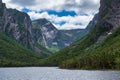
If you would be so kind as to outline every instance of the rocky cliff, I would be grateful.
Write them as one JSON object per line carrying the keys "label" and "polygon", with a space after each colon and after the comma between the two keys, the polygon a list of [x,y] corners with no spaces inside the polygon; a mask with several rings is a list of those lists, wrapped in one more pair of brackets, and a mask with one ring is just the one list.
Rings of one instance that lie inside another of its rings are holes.
{"label": "rocky cliff", "polygon": [[30,18],[29,17],[26,13],[21,12],[14,9],[8,9],[6,8],[4,3],[0,3],[0,9],[1,7],[0,11],[1,9],[0,16],[0,23],[1,21],[0,27],[0,31],[2,31],[9,35],[10,36],[14,38],[19,42],[25,46],[26,47],[33,48],[33,44],[34,44],[32,40],[31,27],[32,27]]}
{"label": "rocky cliff", "polygon": [[34,45],[31,34],[31,22],[28,15],[24,13],[20,12],[16,10],[8,9],[6,8],[4,3],[2,3],[2,0],[0,0],[0,67],[10,67],[27,66],[37,66],[40,59],[43,58],[43,54],[39,55],[34,51],[33,50]]}
{"label": "rocky cliff", "polygon": [[91,30],[92,30],[97,23],[98,19],[98,14],[95,14],[93,18],[89,23],[90,24],[88,24],[86,29],[90,31]]}
{"label": "rocky cliff", "polygon": [[39,33],[42,32],[41,33],[41,36],[39,37],[38,38],[37,41],[40,37],[42,39],[38,42],[42,42],[40,43],[47,48],[48,48],[48,46],[52,44],[53,41],[56,36],[56,35],[58,32],[58,30],[54,27],[52,23],[45,19],[40,19],[38,20],[33,21],[33,30],[34,32],[38,32],[38,31],[40,32],[36,34],[37,33],[33,33],[35,38],[37,38],[38,35],[40,35]]}
{"label": "rocky cliff", "polygon": [[25,46],[25,47],[35,51],[39,53],[43,53],[45,52],[45,54],[48,53],[47,50],[43,49],[46,51],[43,51],[42,48],[37,46],[34,41],[32,33],[32,23],[30,18],[26,13],[18,11],[19,10],[13,9],[7,9],[4,3],[3,4],[1,0],[0,7],[0,31],[3,32],[9,36],[16,40],[21,44]]}
{"label": "rocky cliff", "polygon": [[[112,31],[116,29],[116,28],[120,26],[120,7],[119,7],[120,5],[120,1],[118,0],[101,0],[100,2],[101,6],[100,6],[98,18],[99,22],[97,23],[97,27],[98,25],[100,30],[98,31],[101,31],[101,35],[103,33],[105,37],[106,36],[109,36],[107,35],[112,34]],[[100,38],[103,37],[103,35],[101,36],[100,37]]]}
{"label": "rocky cliff", "polygon": [[[49,21],[44,18],[43,19],[39,19],[32,22],[33,26],[32,28],[35,41],[40,44],[44,46],[48,49],[54,52],[64,48],[68,46],[74,42],[75,41],[81,38],[87,34],[90,30],[90,29],[91,26],[88,27],[90,28],[85,29],[67,30],[60,30],[56,29],[54,25]],[[91,20],[91,25],[95,23],[93,21],[92,22]]]}

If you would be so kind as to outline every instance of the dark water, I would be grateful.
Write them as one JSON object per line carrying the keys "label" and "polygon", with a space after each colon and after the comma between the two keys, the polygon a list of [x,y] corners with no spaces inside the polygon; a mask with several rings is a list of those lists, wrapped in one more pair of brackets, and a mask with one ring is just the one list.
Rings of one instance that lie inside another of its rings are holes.
{"label": "dark water", "polygon": [[79,70],[67,70],[59,69],[56,67],[30,67],[26,68],[0,68],[0,80],[120,80],[120,71],[95,71]]}

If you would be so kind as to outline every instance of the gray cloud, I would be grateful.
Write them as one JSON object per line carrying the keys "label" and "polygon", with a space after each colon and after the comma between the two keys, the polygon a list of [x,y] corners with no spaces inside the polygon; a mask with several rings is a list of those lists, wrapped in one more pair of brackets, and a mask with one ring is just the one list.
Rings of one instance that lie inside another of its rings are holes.
{"label": "gray cloud", "polygon": [[32,6],[36,4],[36,0],[11,0],[10,3],[17,4],[21,6]]}
{"label": "gray cloud", "polygon": [[[99,8],[100,3],[98,2],[101,0],[3,0],[3,2],[5,2],[8,8],[15,8],[21,10],[24,8],[27,8],[31,10],[32,12],[27,13],[30,15],[31,19],[46,18],[53,22],[53,24],[57,23],[59,24],[56,24],[57,28],[62,29],[70,29],[85,28],[89,22],[93,17],[94,16],[93,14],[97,13]],[[59,11],[64,10],[69,11],[73,11],[77,13],[77,15],[73,17],[74,16],[66,16],[60,17],[53,14],[53,15],[48,14],[48,12],[46,12],[38,13],[41,11],[45,11],[47,10],[52,10]],[[59,23],[61,22],[62,21],[68,22],[66,24],[61,26]],[[86,16],[83,14],[87,14],[87,16]],[[84,24],[82,26],[80,23]],[[76,24],[80,24],[80,25],[78,25]]]}
{"label": "gray cloud", "polygon": [[[10,3],[14,5],[14,4],[16,4],[20,6],[21,7],[26,7],[30,9],[35,11],[38,10],[36,11],[45,10],[51,10],[62,11],[60,10],[74,11],[79,14],[81,13],[85,13],[90,14],[96,13],[97,10],[98,12],[99,5],[99,1],[101,0],[58,0],[60,1],[56,0],[11,0]],[[12,6],[14,7],[16,6]],[[98,3],[95,3],[96,2]]]}
{"label": "gray cloud", "polygon": [[[62,9],[67,9],[65,10],[74,9],[72,10],[78,9],[78,12],[81,13],[95,13],[97,10],[98,12],[99,4],[95,4],[94,1],[95,0],[91,1],[93,0],[82,0],[82,2],[80,3],[76,3],[75,0],[69,0],[71,1],[66,0],[65,3],[64,5],[63,3]],[[97,0],[98,2],[100,1],[98,0]]]}

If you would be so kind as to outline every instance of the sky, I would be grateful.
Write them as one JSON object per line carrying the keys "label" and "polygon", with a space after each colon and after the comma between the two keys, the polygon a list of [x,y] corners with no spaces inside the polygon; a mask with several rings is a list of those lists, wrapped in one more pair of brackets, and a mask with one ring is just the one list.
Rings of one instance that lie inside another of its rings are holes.
{"label": "sky", "polygon": [[45,18],[52,22],[54,26],[58,29],[66,30],[75,29],[84,29],[92,19],[97,12],[98,14],[100,4],[100,0],[3,0],[4,4],[5,2],[8,9],[9,8],[17,9],[17,10],[25,12],[30,16],[31,20],[35,20],[41,18]]}

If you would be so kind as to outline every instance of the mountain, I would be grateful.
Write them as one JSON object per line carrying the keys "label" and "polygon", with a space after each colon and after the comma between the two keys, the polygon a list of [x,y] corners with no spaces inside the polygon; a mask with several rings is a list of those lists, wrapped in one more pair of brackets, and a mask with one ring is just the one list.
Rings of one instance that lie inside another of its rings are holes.
{"label": "mountain", "polygon": [[31,50],[27,49],[23,46],[21,45],[15,40],[10,37],[9,37],[3,33],[0,32],[0,67],[11,67],[26,66],[35,66],[39,65],[39,64],[40,59],[44,58]]}
{"label": "mountain", "polygon": [[[68,34],[75,35],[71,37],[72,39],[71,40],[77,39],[75,40],[77,41],[75,41],[71,44],[65,48],[62,49],[54,54],[47,58],[42,60],[40,65],[45,66],[59,66],[57,65],[61,64],[61,62],[71,58],[79,55],[79,53],[77,53],[81,51],[80,49],[76,50],[79,51],[76,53],[72,53],[72,50],[75,50],[73,49],[78,47],[75,47],[81,45],[82,48],[83,45],[77,43],[82,40],[88,35],[90,34],[88,33],[90,33],[93,28],[94,30],[96,23],[97,25],[98,18],[98,14],[96,14],[92,20],[91,20],[86,28],[87,29],[80,30],[82,29],[72,30],[59,30],[62,32],[66,34],[67,33]],[[76,44],[78,45],[73,45]],[[70,40],[69,38],[68,40]],[[80,33],[82,34],[79,34]]]}
{"label": "mountain", "polygon": [[120,69],[120,33],[120,0],[101,0],[100,2],[101,4],[98,15],[98,19],[96,24],[94,25],[93,26],[92,30],[83,38],[77,41],[71,45],[64,49],[60,51],[55,54],[54,54],[48,58],[44,59],[41,63],[41,65],[56,65],[62,68],[66,68],[73,69],[77,68],[78,69]]}
{"label": "mountain", "polygon": [[[48,57],[52,53],[49,51],[51,51],[55,52],[68,46],[73,42],[81,38],[87,34],[90,30],[92,28],[86,29],[66,30],[59,30],[55,28],[53,24],[49,21],[45,19],[39,19],[32,22],[29,17],[28,14],[19,11],[15,9],[7,9],[5,3],[2,3],[2,0],[0,0],[0,54],[0,65],[3,66],[27,66],[38,65],[42,58]],[[92,22],[91,24],[93,24]],[[21,59],[22,58],[24,59]]]}
{"label": "mountain", "polygon": [[6,32],[6,34],[7,34],[14,38],[19,42],[25,46],[26,47],[31,47],[31,48],[33,47],[33,43],[31,35],[31,28],[32,24],[31,26],[31,21],[28,15],[22,12],[20,12],[14,9],[8,9],[6,8],[4,3],[3,2],[0,6],[1,10],[0,15],[0,20],[1,24],[0,27],[0,31]]}
{"label": "mountain", "polygon": [[[52,22],[51,24],[48,20],[44,19],[38,19],[40,20],[36,20],[32,22],[33,26],[33,28],[32,28],[35,41],[39,44],[45,46],[43,47],[49,48],[49,45],[53,44],[53,40],[55,37],[58,31],[52,24]],[[51,45],[50,47],[52,47]]]}
{"label": "mountain", "polygon": [[[54,25],[49,21],[46,19],[45,18],[41,19],[35,20],[32,22],[33,26],[32,28],[35,42],[36,42],[41,45],[45,47],[51,51],[54,52],[59,51],[59,50],[64,48],[68,46],[74,42],[75,41],[81,38],[87,34],[90,30],[91,26],[90,25],[87,29],[83,29],[67,30],[60,30],[56,29]],[[91,20],[91,23],[92,24],[95,24],[93,23],[92,22]]]}
{"label": "mountain", "polygon": [[89,23],[86,28],[86,30],[87,30],[91,31],[97,23],[98,19],[98,14],[95,14],[93,18]]}
{"label": "mountain", "polygon": [[35,43],[33,38],[32,31],[32,23],[29,16],[26,13],[18,11],[19,10],[13,9],[7,9],[5,3],[2,3],[2,0],[0,0],[0,66],[31,66],[38,65],[39,60],[42,58],[49,56],[52,53],[44,47]]}
{"label": "mountain", "polygon": [[4,3],[3,4],[1,0],[0,7],[0,32],[5,32],[6,35],[11,37],[17,41],[17,42],[21,44],[25,47],[34,51],[42,55],[47,56],[51,54],[52,53],[45,48],[39,45],[35,44],[34,39],[33,41],[32,28],[32,23],[30,17],[28,16],[29,15],[23,12],[21,12],[15,9],[7,9]]}

